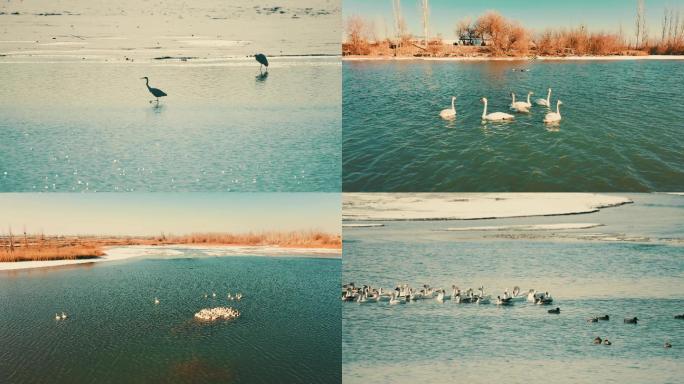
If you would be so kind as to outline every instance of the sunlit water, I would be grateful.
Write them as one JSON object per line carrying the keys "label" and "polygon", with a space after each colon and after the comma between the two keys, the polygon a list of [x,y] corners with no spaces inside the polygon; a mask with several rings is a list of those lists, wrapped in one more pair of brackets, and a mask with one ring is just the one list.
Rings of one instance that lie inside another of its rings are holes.
{"label": "sunlit water", "polygon": [[[684,83],[684,65],[677,61],[473,62],[406,61],[343,62],[343,187],[345,191],[656,191],[682,190],[684,186],[684,134],[682,89],[674,84]],[[509,112],[510,92],[516,92],[519,101],[529,91],[536,92],[532,99],[545,98],[547,87],[553,88],[552,105],[560,98],[565,103],[561,107],[562,120],[558,126],[546,126],[542,121],[548,109],[534,105],[530,114],[517,114],[513,123],[481,123],[483,107],[479,100],[484,96],[489,99],[488,112]],[[457,96],[455,121],[443,121],[438,115],[441,110],[450,107],[451,95]],[[530,68],[529,72],[511,71],[515,68]]]}
{"label": "sunlit water", "polygon": [[[259,64],[251,58],[201,64],[181,63],[0,63],[0,180],[0,191],[340,191],[341,147],[340,64],[335,58],[274,58],[268,78],[258,78]],[[152,85],[168,93],[156,107],[141,76],[148,76]]]}
{"label": "sunlit water", "polygon": [[[340,260],[333,259],[248,257],[198,258],[201,253],[185,249],[182,254],[171,259],[145,259],[97,264],[88,267],[36,270],[28,272],[0,273],[0,382],[25,383],[69,382],[74,383],[170,383],[267,383],[280,382],[307,383],[340,382],[340,302],[336,292],[339,282]],[[233,306],[241,312],[239,319],[203,325],[193,320],[193,314],[204,307]],[[243,292],[244,298],[239,302],[227,301],[227,293]],[[65,310],[70,317],[63,321],[54,321],[54,314]],[[154,297],[159,297],[160,305],[153,305]]]}
{"label": "sunlit water", "polygon": [[[496,239],[486,232],[452,233],[438,230],[447,226],[470,226],[472,222],[388,222],[386,227],[344,229],[343,281],[391,289],[403,282],[417,287],[428,284],[450,290],[452,283],[462,288],[483,286],[494,297],[517,285],[524,291],[531,288],[550,292],[554,299],[553,306],[539,306],[523,302],[506,307],[425,300],[402,305],[343,303],[343,375],[345,383],[396,382],[468,382],[481,383],[504,382],[535,383],[553,381],[558,383],[593,382],[637,383],[644,382],[678,383],[684,371],[684,321],[673,318],[684,311],[684,248],[676,242],[655,240],[666,238],[682,238],[681,225],[677,233],[659,226],[652,215],[647,215],[649,222],[644,230],[635,222],[616,222],[623,214],[620,207],[574,219],[605,222],[604,232],[626,231],[628,236],[648,234],[649,243],[635,242],[570,241],[561,237],[562,231],[549,231],[539,240]],[[644,211],[656,206],[667,222],[681,213],[682,204],[673,204],[670,196],[637,196],[634,205],[624,207]],[[526,218],[499,220],[478,220],[475,225],[515,224],[555,218]],[[609,313],[611,320],[587,324],[587,318]],[[591,341],[597,336],[611,340],[612,346],[594,346]],[[635,316],[642,320],[636,325],[623,323],[624,318]],[[547,309],[561,307],[560,315],[547,314]],[[674,345],[670,350],[663,347],[666,339]]]}

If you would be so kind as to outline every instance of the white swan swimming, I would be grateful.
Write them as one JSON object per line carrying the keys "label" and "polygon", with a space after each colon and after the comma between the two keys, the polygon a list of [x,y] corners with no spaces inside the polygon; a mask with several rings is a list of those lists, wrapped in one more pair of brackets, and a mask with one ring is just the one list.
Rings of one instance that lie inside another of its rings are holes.
{"label": "white swan swimming", "polygon": [[406,302],[401,300],[397,297],[396,293],[392,293],[389,303],[391,305],[399,304],[403,304]]}
{"label": "white swan swimming", "polygon": [[61,320],[61,316],[57,313],[55,315],[55,320]]}
{"label": "white swan swimming", "polygon": [[455,117],[456,116],[455,103],[456,97],[452,95],[451,102],[451,108],[443,109],[440,113],[440,117],[444,119],[451,119]]}
{"label": "white swan swimming", "polygon": [[559,111],[559,106],[563,104],[561,100],[557,100],[557,105],[556,112],[551,112],[547,113],[543,121],[545,123],[553,123],[560,122],[561,118],[560,109]]}
{"label": "white swan swimming", "polygon": [[61,319],[63,320],[67,319],[67,316],[64,311],[63,313],[62,311],[61,315]]}
{"label": "white swan swimming", "polygon": [[547,94],[547,98],[545,99],[538,98],[535,102],[537,105],[550,107],[550,103],[551,93],[552,92],[551,88],[548,88]]}
{"label": "white swan swimming", "polygon": [[358,296],[357,303],[362,304],[369,303],[370,301],[368,299],[366,294],[365,293]]}
{"label": "white swan swimming", "polygon": [[527,97],[527,101],[517,101],[516,103],[515,97],[515,93],[511,93],[512,101],[510,106],[511,110],[516,110],[514,111],[528,113],[529,109],[532,105],[530,101],[530,98],[532,94],[533,96],[533,92],[528,92]]}
{"label": "white swan swimming", "polygon": [[499,296],[497,296],[496,306],[497,305],[508,305],[512,304],[511,299],[511,298],[506,299],[502,298]]}
{"label": "white swan swimming", "polygon": [[484,107],[482,116],[482,120],[493,121],[513,120],[515,117],[511,114],[500,112],[494,112],[487,115],[487,106],[488,100],[484,96],[481,100],[482,103],[483,101]]}
{"label": "white swan swimming", "polygon": [[444,302],[445,297],[445,293],[444,290],[439,290],[437,295],[435,299],[439,302]]}
{"label": "white swan swimming", "polygon": [[159,300],[156,296],[154,299],[154,304],[157,305],[161,302]]}

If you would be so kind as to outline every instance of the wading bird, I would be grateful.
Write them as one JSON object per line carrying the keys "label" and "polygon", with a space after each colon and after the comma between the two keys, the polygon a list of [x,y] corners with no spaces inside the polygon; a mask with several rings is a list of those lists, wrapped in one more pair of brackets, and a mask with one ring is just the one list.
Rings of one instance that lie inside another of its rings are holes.
{"label": "wading bird", "polygon": [[264,66],[268,69],[269,64],[267,58],[264,54],[258,53],[260,54],[256,54],[255,57],[256,61],[260,63],[261,64],[260,68],[260,72],[262,70],[262,66]]}
{"label": "wading bird", "polygon": [[149,86],[149,81],[148,77],[143,77],[140,79],[145,79],[146,81],[146,85],[149,91],[156,99],[156,103],[158,104],[159,102],[159,98],[162,97],[167,96],[167,94],[161,90],[156,88],[153,88]]}

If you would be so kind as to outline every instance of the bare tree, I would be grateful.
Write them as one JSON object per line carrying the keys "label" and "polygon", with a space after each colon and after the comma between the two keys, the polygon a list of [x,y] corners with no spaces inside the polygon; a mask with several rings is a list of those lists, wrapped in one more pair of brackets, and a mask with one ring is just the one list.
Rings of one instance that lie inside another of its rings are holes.
{"label": "bare tree", "polygon": [[368,40],[367,38],[369,31],[368,25],[364,19],[357,15],[349,17],[346,24],[347,39],[346,44],[349,47],[351,54],[358,55],[364,55],[369,53]]}
{"label": "bare tree", "polygon": [[646,23],[645,10],[645,4],[644,0],[637,0],[637,10],[635,18],[635,38],[636,36],[635,48],[639,49],[644,47],[648,40],[648,32]]}

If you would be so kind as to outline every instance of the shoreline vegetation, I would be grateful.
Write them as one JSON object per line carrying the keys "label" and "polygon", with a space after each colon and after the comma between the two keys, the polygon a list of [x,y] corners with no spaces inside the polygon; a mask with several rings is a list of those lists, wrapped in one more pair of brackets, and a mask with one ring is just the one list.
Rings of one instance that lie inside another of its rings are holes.
{"label": "shoreline vegetation", "polygon": [[226,246],[274,246],[282,248],[299,248],[340,249],[342,243],[340,235],[332,234],[318,231],[264,232],[252,232],[241,234],[219,233],[196,233],[185,235],[170,235],[162,234],[158,236],[51,236],[22,233],[21,235],[16,235],[11,232],[0,236],[0,262],[46,261],[57,260],[73,260],[96,259],[106,255],[105,248],[120,246],[158,246],[181,245]]}
{"label": "shoreline vegetation", "polygon": [[643,1],[638,1],[634,24],[635,36],[626,37],[621,26],[619,33],[590,31],[584,24],[571,29],[551,28],[538,32],[526,28],[517,21],[511,20],[494,11],[489,11],[474,20],[467,18],[456,21],[453,33],[455,40],[447,40],[440,35],[432,37],[416,36],[407,30],[405,21],[400,17],[396,22],[394,37],[378,38],[374,24],[358,15],[352,15],[345,22],[345,39],[342,50],[345,57],[369,58],[448,58],[495,59],[510,58],[514,59],[604,57],[609,56],[635,58],[655,55],[664,56],[684,55],[684,16],[681,11],[665,6],[660,26],[649,34],[645,19]]}

